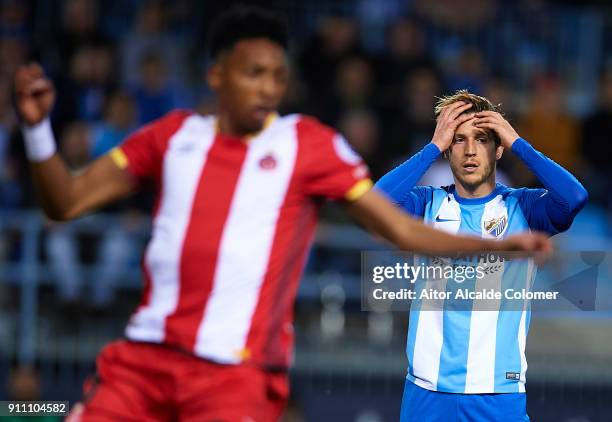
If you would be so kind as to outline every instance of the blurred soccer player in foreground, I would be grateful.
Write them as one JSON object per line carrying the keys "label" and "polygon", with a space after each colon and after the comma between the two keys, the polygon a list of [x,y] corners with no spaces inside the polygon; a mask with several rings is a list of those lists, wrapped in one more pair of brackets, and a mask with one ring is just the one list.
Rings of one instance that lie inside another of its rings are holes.
{"label": "blurred soccer player in foreground", "polygon": [[[437,125],[432,141],[410,159],[383,177],[376,186],[407,212],[426,221],[430,225],[450,233],[467,233],[489,239],[503,239],[512,234],[527,230],[537,230],[553,235],[568,229],[577,213],[587,202],[587,191],[569,172],[531,147],[500,114],[500,110],[487,99],[462,90],[440,100],[435,110]],[[418,301],[414,301],[411,307],[407,347],[409,366],[402,404],[401,421],[527,421],[525,387],[525,345],[530,316],[529,309],[503,310],[481,310],[450,310],[447,303],[441,310],[421,310]],[[546,189],[512,189],[496,183],[495,166],[505,150],[510,150],[520,158],[538,178]],[[442,152],[448,160],[456,184],[446,187],[414,186]],[[500,275],[490,275],[498,284],[498,289],[517,285],[526,286],[534,275],[533,266],[524,262],[506,262]],[[453,287],[448,280],[447,289]]]}
{"label": "blurred soccer player in foreground", "polygon": [[186,111],[175,111],[139,130],[121,145],[77,175],[70,174],[56,150],[48,118],[54,99],[54,89],[37,64],[21,67],[16,76],[17,109],[24,122],[24,138],[40,200],[49,218],[70,220],[134,192],[144,183],[152,184],[158,196],[153,212],[153,232],[142,262],[145,285],[142,301],[128,323],[125,340],[114,342],[102,351],[97,361],[98,382],[88,394],[81,420],[267,421],[278,420],[288,397],[288,371],[293,340],[292,315],[297,287],[315,227],[320,197],[342,201],[358,221],[405,250],[550,250],[546,235],[524,234],[501,243],[472,237],[457,237],[429,228],[406,215],[380,194],[372,190],[367,168],[338,133],[312,119],[302,115],[278,116],[275,111],[287,88],[287,30],[283,20],[259,9],[233,9],[217,19],[211,31],[209,50],[214,60],[206,77],[218,100],[218,115],[203,116]]}

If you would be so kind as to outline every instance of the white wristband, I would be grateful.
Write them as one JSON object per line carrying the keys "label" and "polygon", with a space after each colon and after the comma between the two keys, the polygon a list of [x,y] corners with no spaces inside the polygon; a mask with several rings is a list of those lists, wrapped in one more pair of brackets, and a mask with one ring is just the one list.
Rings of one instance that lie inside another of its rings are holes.
{"label": "white wristband", "polygon": [[26,155],[31,162],[39,162],[44,161],[52,157],[56,151],[56,145],[49,118],[45,118],[43,121],[33,126],[22,125],[22,132],[25,145]]}

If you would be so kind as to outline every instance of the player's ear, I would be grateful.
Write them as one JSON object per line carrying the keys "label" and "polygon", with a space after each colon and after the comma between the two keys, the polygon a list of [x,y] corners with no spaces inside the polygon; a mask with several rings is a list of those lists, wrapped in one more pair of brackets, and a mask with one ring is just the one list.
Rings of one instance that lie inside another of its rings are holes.
{"label": "player's ear", "polygon": [[209,86],[213,91],[217,91],[220,88],[222,80],[222,64],[217,61],[211,65],[207,71],[206,76],[207,82]]}
{"label": "player's ear", "polygon": [[496,148],[496,152],[495,157],[496,155],[496,161],[500,159],[502,156],[504,151],[504,147],[500,145],[499,144]]}

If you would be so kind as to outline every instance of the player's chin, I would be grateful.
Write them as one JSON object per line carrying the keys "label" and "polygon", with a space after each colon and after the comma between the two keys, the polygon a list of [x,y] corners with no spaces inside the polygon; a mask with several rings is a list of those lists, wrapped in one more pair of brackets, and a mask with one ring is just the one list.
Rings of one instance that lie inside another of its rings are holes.
{"label": "player's chin", "polygon": [[458,179],[460,180],[463,185],[472,188],[478,187],[484,180],[485,179],[483,175],[479,173],[465,173],[460,175],[459,175]]}

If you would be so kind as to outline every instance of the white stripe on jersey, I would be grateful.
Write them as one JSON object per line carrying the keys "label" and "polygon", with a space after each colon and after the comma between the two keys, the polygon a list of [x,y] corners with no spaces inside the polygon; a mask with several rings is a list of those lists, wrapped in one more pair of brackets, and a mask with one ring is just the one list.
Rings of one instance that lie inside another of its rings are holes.
{"label": "white stripe on jersey", "polygon": [[[443,311],[439,310],[433,310],[434,305],[438,309],[443,309],[443,300],[440,300],[437,306],[433,304],[434,300],[424,302],[429,302],[432,310],[420,310],[414,349],[412,368],[415,378],[414,382],[421,387],[430,390],[437,390],[437,383],[439,371],[440,358],[443,342]],[[441,284],[436,284],[433,288],[440,291],[444,291]]]}
{"label": "white stripe on jersey", "polygon": [[192,207],[201,173],[209,150],[213,143],[215,131],[212,118],[194,115],[187,118],[174,135],[170,138],[163,162],[163,184],[159,210],[153,222],[152,236],[145,253],[144,261],[150,275],[151,289],[149,304],[133,315],[126,329],[126,335],[129,339],[153,342],[162,342],[165,334],[165,320],[175,309],[178,303],[181,254],[186,231],[190,220]]}
{"label": "white stripe on jersey", "polygon": [[[422,300],[417,329],[412,366],[416,384],[423,388],[431,390],[437,390],[437,383],[439,371],[440,358],[443,342],[443,310],[444,300],[431,300]],[[461,210],[459,205],[452,195],[448,195],[436,215],[431,222],[435,228],[453,234],[457,233],[461,220]],[[441,281],[426,281],[424,288],[442,291],[446,291],[446,280]]]}
{"label": "white stripe on jersey", "polygon": [[[292,177],[297,155],[297,136],[287,137],[287,128],[295,125],[296,117],[277,119],[260,137],[252,138],[238,181],[220,243],[220,248],[212,288],[198,332],[194,352],[200,356],[212,358],[220,363],[239,363],[243,358],[242,353],[245,348],[248,334],[268,265],[280,210]],[[276,162],[274,169],[263,169],[259,163],[268,156]]]}
{"label": "white stripe on jersey", "polygon": [[[524,304],[524,309],[521,316],[518,333],[518,341],[520,353],[521,365],[519,392],[526,392],[525,388],[527,365],[525,352],[527,333],[527,307],[531,306],[527,300]],[[526,283],[525,288],[528,292],[531,290],[535,277],[535,273],[537,270],[532,259],[529,259],[527,265]]]}
{"label": "white stripe on jersey", "polygon": [[[465,393],[488,393],[494,391],[495,383],[496,345],[497,326],[499,311],[490,311],[494,307],[499,309],[501,301],[485,300],[487,301],[475,301],[473,307],[470,320],[469,342],[465,388]],[[480,224],[482,238],[489,238],[495,237],[486,232],[484,222],[503,215],[507,218],[507,210],[501,194],[493,199],[485,204]],[[501,291],[503,275],[503,269],[476,281],[475,292],[484,289],[494,289],[494,291]],[[479,307],[484,308],[488,310],[479,309]]]}

